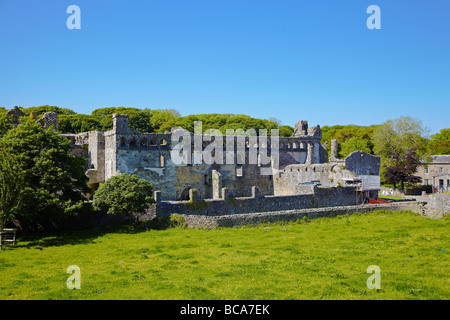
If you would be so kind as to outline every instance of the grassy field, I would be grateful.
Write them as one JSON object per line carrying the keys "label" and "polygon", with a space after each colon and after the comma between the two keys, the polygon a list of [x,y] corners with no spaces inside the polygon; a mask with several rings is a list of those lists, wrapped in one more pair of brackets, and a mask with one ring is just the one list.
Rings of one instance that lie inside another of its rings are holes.
{"label": "grassy field", "polygon": [[[31,240],[21,239],[15,247],[10,246],[0,252],[0,300],[9,299],[230,299],[435,299],[450,299],[450,265],[449,252],[450,218],[430,219],[408,212],[379,211],[362,215],[358,214],[289,223],[266,224],[257,226],[209,230],[174,228],[163,230],[144,230],[130,227],[117,230],[103,228]],[[66,272],[69,265],[78,265],[81,271],[81,290],[67,290],[66,281],[69,276]],[[381,271],[381,289],[368,289],[366,283],[370,274],[365,272],[370,265],[378,265]]]}

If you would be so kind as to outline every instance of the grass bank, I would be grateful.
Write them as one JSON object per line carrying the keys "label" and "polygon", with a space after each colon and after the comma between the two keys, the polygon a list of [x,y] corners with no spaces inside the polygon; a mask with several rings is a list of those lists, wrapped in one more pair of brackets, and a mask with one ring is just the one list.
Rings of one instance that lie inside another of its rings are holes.
{"label": "grass bank", "polygon": [[[450,268],[449,249],[450,219],[430,219],[408,212],[378,211],[362,215],[358,214],[293,223],[281,223],[211,230],[174,228],[146,231],[126,228],[119,230],[97,229],[31,240],[21,239],[15,247],[7,247],[0,252],[0,299],[296,299],[450,299]],[[81,271],[81,290],[67,290],[66,281],[69,276],[66,272],[69,265],[78,265]],[[381,271],[381,289],[368,289],[366,283],[369,275],[366,271],[370,265],[378,265]]]}

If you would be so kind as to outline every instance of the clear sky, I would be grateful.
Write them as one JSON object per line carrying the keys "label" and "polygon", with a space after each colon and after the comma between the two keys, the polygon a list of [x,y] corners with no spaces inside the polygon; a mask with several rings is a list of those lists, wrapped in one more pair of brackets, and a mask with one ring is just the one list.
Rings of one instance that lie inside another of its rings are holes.
{"label": "clear sky", "polygon": [[[89,114],[96,108],[118,106],[145,108],[175,108],[183,115],[203,113],[238,113],[260,118],[277,118],[284,124],[293,126],[298,120],[306,120],[312,125],[356,124],[361,125],[378,124],[404,115],[421,120],[433,133],[450,126],[450,0],[307,0],[99,0],[0,0],[0,106],[11,108],[16,105],[27,107],[49,104],[72,109],[79,113]],[[78,5],[81,10],[81,30],[68,30],[66,22],[70,15],[66,12],[69,5]],[[368,30],[366,22],[370,15],[366,11],[370,5],[378,5],[381,10],[381,30]]]}

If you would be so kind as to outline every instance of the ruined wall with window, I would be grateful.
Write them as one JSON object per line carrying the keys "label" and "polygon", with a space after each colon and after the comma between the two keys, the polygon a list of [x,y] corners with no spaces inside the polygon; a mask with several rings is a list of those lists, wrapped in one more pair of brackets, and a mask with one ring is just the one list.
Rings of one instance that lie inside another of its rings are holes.
{"label": "ruined wall with window", "polygon": [[[226,137],[222,152],[215,154],[215,150],[211,153],[213,161],[196,164],[194,135],[189,133],[191,148],[183,164],[174,164],[171,153],[177,144],[171,140],[177,128],[165,133],[144,133],[129,128],[127,115],[113,114],[113,129],[104,133],[95,131],[78,135],[89,147],[90,166],[86,173],[92,186],[98,185],[113,176],[124,173],[135,174],[152,183],[155,190],[160,190],[162,200],[188,200],[190,190],[195,189],[198,197],[205,199],[218,199],[222,196],[217,190],[225,187],[230,197],[247,197],[251,195],[251,186],[257,186],[263,195],[280,195],[305,193],[310,189],[306,184],[317,180],[323,184],[332,183],[335,178],[334,185],[346,178],[351,179],[355,173],[342,169],[346,164],[345,160],[334,159],[328,163],[328,154],[320,143],[322,136],[320,126],[308,127],[307,121],[301,121],[296,124],[293,138],[239,135]],[[379,170],[379,166],[371,167],[373,163],[359,162],[352,158],[352,162],[346,165],[353,165],[359,171],[365,166],[374,172]],[[202,140],[200,153],[209,150],[211,139]]]}

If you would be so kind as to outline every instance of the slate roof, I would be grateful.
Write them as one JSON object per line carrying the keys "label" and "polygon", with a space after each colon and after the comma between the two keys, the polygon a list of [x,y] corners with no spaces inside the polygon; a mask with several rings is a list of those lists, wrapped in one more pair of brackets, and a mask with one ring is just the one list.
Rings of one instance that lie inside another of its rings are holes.
{"label": "slate roof", "polygon": [[435,155],[434,154],[432,163],[435,164],[450,164],[450,155]]}

